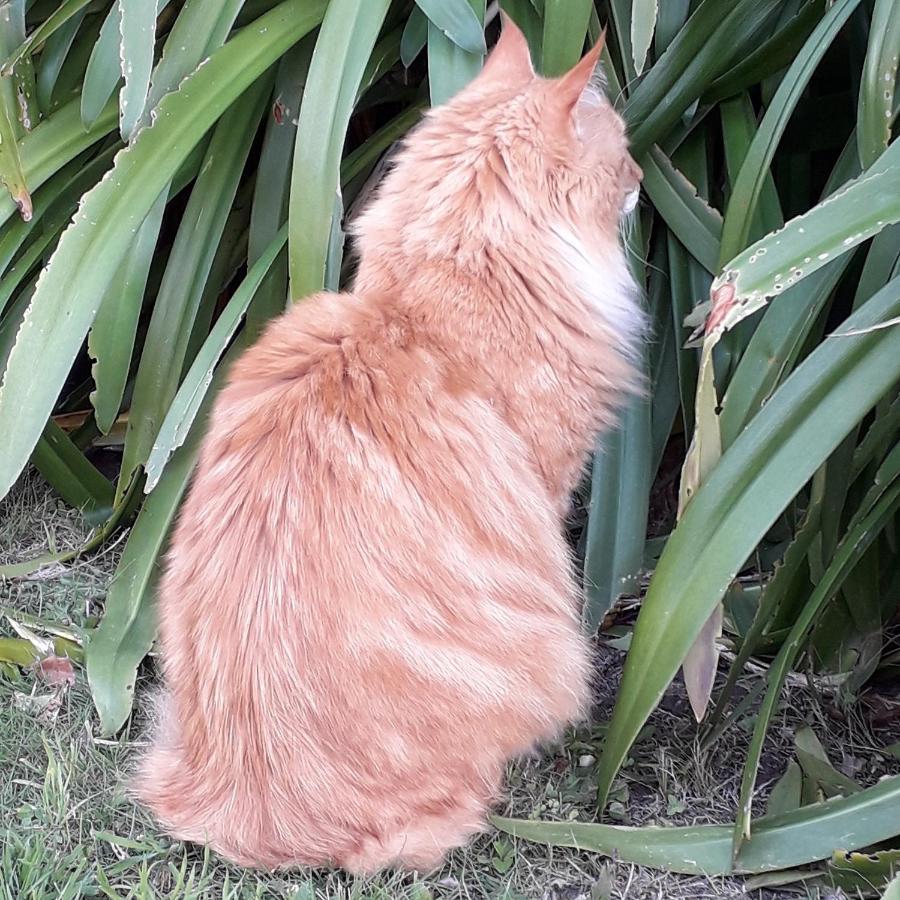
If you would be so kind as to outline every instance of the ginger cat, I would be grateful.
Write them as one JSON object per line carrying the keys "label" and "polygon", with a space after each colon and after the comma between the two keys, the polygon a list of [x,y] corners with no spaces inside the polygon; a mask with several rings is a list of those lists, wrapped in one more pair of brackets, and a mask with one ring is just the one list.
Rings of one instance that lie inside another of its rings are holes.
{"label": "ginger cat", "polygon": [[634,204],[641,173],[629,154],[622,120],[591,83],[600,45],[561,79],[536,77],[522,32],[506,20],[501,38],[479,77],[447,105],[429,112],[355,227],[361,261],[352,293],[313,295],[279,318],[237,363],[214,408],[196,474],[175,531],[158,598],[165,688],[157,733],[136,777],[135,794],[170,832],[247,866],[331,865],[366,874],[393,865],[424,871],[480,829],[500,790],[505,763],[586,711],[589,662],[562,524],[569,497],[599,430],[614,420],[616,404],[635,379],[628,353],[640,335],[642,316],[618,236],[620,215]]}

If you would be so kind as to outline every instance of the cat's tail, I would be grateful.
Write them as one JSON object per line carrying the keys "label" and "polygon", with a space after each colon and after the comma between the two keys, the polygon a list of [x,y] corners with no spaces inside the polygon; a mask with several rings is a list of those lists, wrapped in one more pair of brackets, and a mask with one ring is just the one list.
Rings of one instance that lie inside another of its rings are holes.
{"label": "cat's tail", "polygon": [[209,846],[220,855],[239,865],[256,868],[275,868],[285,863],[285,848],[272,821],[261,815],[257,781],[251,765],[239,772],[228,769],[229,775],[222,778],[222,767],[213,760],[197,760],[186,748],[174,714],[171,699],[164,692],[154,699],[156,719],[151,743],[132,774],[128,788],[134,800],[148,809],[169,834],[179,839]]}

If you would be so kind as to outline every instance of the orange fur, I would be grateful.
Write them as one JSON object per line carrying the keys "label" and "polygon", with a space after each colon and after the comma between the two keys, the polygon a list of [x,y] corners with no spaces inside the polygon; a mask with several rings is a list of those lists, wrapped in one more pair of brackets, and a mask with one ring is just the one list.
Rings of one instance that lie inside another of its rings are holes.
{"label": "orange fur", "polygon": [[365,873],[391,865],[427,869],[484,825],[485,811],[498,796],[504,764],[585,711],[589,653],[582,635],[561,518],[597,432],[612,421],[616,402],[633,378],[628,352],[639,335],[640,315],[617,234],[621,208],[640,180],[618,116],[589,83],[597,53],[558,80],[536,78],[521,34],[509,23],[481,75],[449,104],[428,114],[356,226],[361,265],[351,294],[317,294],[292,308],[237,362],[215,406],[192,487],[179,517],[158,599],[165,684],[160,724],[134,783],[137,796],[170,832],[249,866],[334,865]]}

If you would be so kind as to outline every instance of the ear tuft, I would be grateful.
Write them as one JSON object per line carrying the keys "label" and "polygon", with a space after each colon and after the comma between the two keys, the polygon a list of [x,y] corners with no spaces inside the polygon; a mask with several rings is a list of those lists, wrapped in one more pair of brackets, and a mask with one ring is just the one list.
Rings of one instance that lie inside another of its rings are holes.
{"label": "ear tuft", "polygon": [[500,37],[488,56],[479,79],[490,80],[500,83],[516,86],[523,85],[532,80],[535,74],[532,64],[528,43],[523,33],[508,14],[501,10],[500,14],[502,25]]}

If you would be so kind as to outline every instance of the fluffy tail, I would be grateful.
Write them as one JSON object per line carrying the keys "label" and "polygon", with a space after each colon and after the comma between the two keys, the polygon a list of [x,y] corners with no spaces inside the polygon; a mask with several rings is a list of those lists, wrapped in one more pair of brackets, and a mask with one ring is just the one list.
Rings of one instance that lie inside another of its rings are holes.
{"label": "fluffy tail", "polygon": [[266,808],[259,795],[261,787],[251,765],[242,771],[224,770],[212,760],[197,761],[183,744],[170,699],[164,695],[156,699],[157,725],[150,748],[141,759],[130,781],[130,792],[135,800],[148,808],[168,833],[182,840],[209,846],[228,860],[246,867],[274,868],[288,863],[287,854],[293,856],[278,838],[276,822],[260,813]]}

